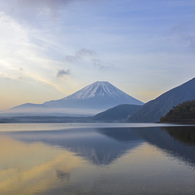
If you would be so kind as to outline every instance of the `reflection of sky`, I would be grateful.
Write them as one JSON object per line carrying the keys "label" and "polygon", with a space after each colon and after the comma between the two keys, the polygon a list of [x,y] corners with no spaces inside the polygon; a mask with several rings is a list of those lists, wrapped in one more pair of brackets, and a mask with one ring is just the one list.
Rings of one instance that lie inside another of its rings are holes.
{"label": "reflection of sky", "polygon": [[30,144],[19,142],[6,137],[0,137],[0,154],[1,158],[0,165],[0,190],[1,194],[18,194],[33,194],[39,191],[44,191],[59,185],[58,180],[63,179],[63,182],[68,182],[65,180],[69,179],[71,171],[82,163],[82,160],[78,157],[76,157],[71,153],[67,151],[63,151],[40,143]]}
{"label": "reflection of sky", "polygon": [[[189,194],[193,194],[195,190],[194,182],[195,176],[193,172],[193,163],[189,167],[187,157],[193,156],[194,147],[185,145],[176,141],[161,128],[136,128],[132,129],[128,128],[80,128],[56,131],[29,131],[1,132],[0,141],[0,154],[1,158],[0,165],[0,194],[33,194],[37,193],[56,194],[64,194],[64,192],[71,194],[78,194],[82,193],[89,194],[128,194],[129,190],[133,194],[158,194],[159,190],[166,194],[171,192],[172,194],[189,192]],[[191,151],[191,155],[185,156],[186,151]]]}
{"label": "reflection of sky", "polygon": [[85,128],[81,129],[70,129],[55,131],[50,131],[44,132],[46,131],[16,132],[11,132],[4,134],[16,139],[28,143],[41,142],[47,144],[51,146],[69,150],[98,166],[110,164],[118,158],[126,153],[127,151],[132,150],[140,145],[143,141],[132,131],[127,129],[122,133],[120,132],[121,128],[107,129],[101,128],[103,129],[96,129]]}
{"label": "reflection of sky", "polygon": [[3,103],[0,109],[8,108],[25,102],[40,103],[48,100],[61,98],[72,93],[88,84],[92,83],[97,80],[107,80],[134,97],[143,101],[147,101],[154,98],[161,93],[186,81],[194,77],[194,55],[195,37],[194,32],[195,28],[194,23],[194,19],[195,7],[194,0],[165,0],[161,1],[145,0],[114,0],[110,1],[68,0],[2,0],[0,3],[0,43],[0,78],[1,84],[0,88],[2,95],[0,99]]}
{"label": "reflection of sky", "polygon": [[[37,141],[32,142],[20,141],[13,139],[11,134],[6,134],[10,137],[0,136],[0,154],[1,158],[0,165],[0,194],[44,194],[63,194],[67,193],[76,195],[81,193],[90,194],[122,194],[128,194],[129,190],[133,194],[141,194],[145,193],[152,194],[157,194],[159,190],[165,193],[172,192],[184,192],[188,191],[195,192],[193,182],[195,178],[191,169],[187,166],[181,163],[181,161],[169,156],[165,153],[156,147],[144,142],[136,147],[132,148],[109,165],[101,166],[97,164],[93,164],[88,161],[84,160],[86,156],[78,155],[80,151],[77,144],[78,151],[70,152],[69,148],[64,148],[41,141],[41,136],[37,138]],[[100,135],[102,141],[98,144],[106,146],[104,142],[110,143],[108,138],[103,139]],[[125,144],[129,145],[127,140],[125,141],[120,141],[121,145]],[[116,145],[117,141],[112,137],[112,140]],[[95,149],[92,152],[87,155],[94,155]],[[81,139],[84,137],[79,135],[76,137]],[[26,137],[21,134],[22,140]],[[77,147],[73,143],[72,148]],[[88,136],[88,140],[93,137]]]}

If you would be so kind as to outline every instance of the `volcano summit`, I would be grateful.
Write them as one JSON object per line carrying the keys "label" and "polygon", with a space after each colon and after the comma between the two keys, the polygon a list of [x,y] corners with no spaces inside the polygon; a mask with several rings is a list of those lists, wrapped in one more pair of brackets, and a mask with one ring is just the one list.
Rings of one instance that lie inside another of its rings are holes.
{"label": "volcano summit", "polygon": [[42,104],[29,104],[31,103],[20,105],[9,110],[10,112],[21,113],[19,112],[26,113],[43,113],[47,114],[58,113],[63,113],[67,115],[72,115],[74,111],[78,115],[94,114],[112,107],[122,104],[126,104],[143,105],[142,102],[130,96],[124,92],[114,86],[108,82],[104,81],[99,81],[87,86],[76,92],[62,99],[49,101]]}
{"label": "volcano summit", "polygon": [[49,107],[60,107],[77,108],[98,109],[107,109],[115,106],[121,104],[129,104],[142,105],[143,103],[136,99],[132,97],[115,87],[111,84],[108,82],[99,81],[87,86],[73,94],[64,98],[59,100],[55,100],[44,103],[44,105],[48,106]]}

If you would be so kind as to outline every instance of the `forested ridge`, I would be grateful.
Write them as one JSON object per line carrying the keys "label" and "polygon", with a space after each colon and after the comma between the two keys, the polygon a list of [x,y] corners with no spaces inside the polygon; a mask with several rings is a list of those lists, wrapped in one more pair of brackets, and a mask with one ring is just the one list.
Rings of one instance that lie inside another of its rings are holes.
{"label": "forested ridge", "polygon": [[191,100],[193,101],[187,101],[180,104],[174,107],[164,116],[160,119],[160,122],[166,122],[183,123],[195,123],[195,100]]}

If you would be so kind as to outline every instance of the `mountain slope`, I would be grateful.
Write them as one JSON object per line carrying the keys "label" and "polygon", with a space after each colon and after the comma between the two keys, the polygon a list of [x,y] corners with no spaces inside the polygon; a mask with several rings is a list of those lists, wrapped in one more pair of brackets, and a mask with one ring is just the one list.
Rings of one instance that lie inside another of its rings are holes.
{"label": "mountain slope", "polygon": [[106,122],[113,122],[126,121],[130,115],[131,115],[136,112],[136,111],[142,107],[141,105],[137,105],[123,104],[124,105],[119,105],[113,108],[107,110],[98,114],[93,117],[93,120],[97,121]]}
{"label": "mountain slope", "polygon": [[106,109],[122,104],[133,104],[140,105],[144,104],[140,101],[130,96],[119,89],[115,87],[108,82],[102,82],[99,81],[87,86],[73,94],[64,98],[59,100],[55,100],[43,103],[48,107],[58,107],[75,108],[96,109]]}
{"label": "mountain slope", "polygon": [[99,81],[87,86],[71,95],[61,99],[49,101],[42,104],[33,104],[29,103],[17,106],[3,113],[8,115],[12,114],[20,116],[20,115],[35,116],[43,115],[52,116],[62,115],[67,116],[91,116],[97,114],[97,113],[112,107],[122,104],[131,104],[142,105],[142,102],[130,96],[119,89],[115,87],[108,82],[101,82]]}
{"label": "mountain slope", "polygon": [[45,108],[47,107],[41,104],[37,104],[27,103],[25,104],[23,104],[12,108],[9,110],[14,110],[25,109],[29,109],[32,108],[30,109],[37,108],[41,108],[39,109],[44,108]]}
{"label": "mountain slope", "polygon": [[162,116],[163,116],[171,109],[175,106],[185,101],[194,100],[195,100],[195,78],[193,78],[193,79],[169,91],[163,94],[157,98],[147,103],[139,110],[129,118],[130,123],[131,122],[158,122]]}
{"label": "mountain slope", "polygon": [[182,103],[178,105],[172,109],[164,116],[160,119],[160,122],[167,123],[194,123],[195,125],[195,100],[191,100],[193,101],[187,101]]}

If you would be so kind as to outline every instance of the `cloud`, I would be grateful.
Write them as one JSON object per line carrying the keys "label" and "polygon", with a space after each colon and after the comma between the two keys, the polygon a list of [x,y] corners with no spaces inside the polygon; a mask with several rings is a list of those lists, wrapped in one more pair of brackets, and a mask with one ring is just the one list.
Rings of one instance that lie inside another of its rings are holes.
{"label": "cloud", "polygon": [[[18,142],[13,139],[6,137],[0,136],[0,155],[2,158],[0,162],[7,165],[7,169],[0,169],[0,191],[4,190],[5,194],[12,194],[13,189],[8,186],[15,186],[14,189],[15,194],[35,194],[38,192],[46,192],[52,190],[54,185],[55,186],[63,187],[64,183],[68,181],[71,175],[73,170],[78,167],[84,161],[79,157],[74,155],[70,152],[65,150],[56,150],[48,145],[40,143],[35,144]],[[15,156],[14,154],[18,154],[17,166],[14,169],[11,162],[14,162]],[[63,179],[63,183],[56,180],[56,176],[61,179]],[[34,181],[39,181],[40,185],[36,185]],[[35,160],[31,161],[31,156],[32,155]],[[9,144],[6,150],[2,150]],[[28,167],[25,166],[27,162]]]}
{"label": "cloud", "polygon": [[82,48],[76,52],[76,56],[80,57],[87,56],[94,56],[95,54],[96,53],[92,50],[86,49],[87,48]]}
{"label": "cloud", "polygon": [[94,66],[99,68],[102,69],[106,68],[106,66],[101,63],[103,62],[99,59],[93,59],[92,61]]}
{"label": "cloud", "polygon": [[69,172],[65,172],[61,170],[57,169],[56,171],[56,175],[58,179],[60,179],[64,180],[64,179],[68,181],[70,180],[70,173]]}
{"label": "cloud", "polygon": [[194,52],[195,46],[195,36],[188,34],[183,34],[182,37],[183,41],[192,49],[193,49]]}
{"label": "cloud", "polygon": [[108,66],[103,63],[101,59],[98,58],[98,56],[95,51],[94,51],[90,49],[82,48],[78,50],[77,50],[74,55],[67,55],[65,58],[65,60],[72,63],[80,61],[85,61],[85,64],[90,64],[90,66],[94,66],[93,67],[98,69],[101,70],[106,68],[110,68],[110,65]]}
{"label": "cloud", "polygon": [[58,17],[60,12],[62,11],[66,11],[66,7],[73,3],[74,2],[81,1],[79,0],[7,0],[5,1],[0,1],[0,11],[1,11],[12,17],[17,20],[27,21],[29,22],[27,23],[32,25],[34,20],[34,23],[40,22],[38,19],[46,17],[51,17],[55,18]]}
{"label": "cloud", "polygon": [[18,0],[15,5],[14,9],[19,8],[17,7],[24,9],[26,8],[29,9],[41,10],[45,9],[49,10],[49,11],[54,13],[61,8],[63,8],[63,7],[68,5],[70,3],[74,1],[77,1],[75,0]]}
{"label": "cloud", "polygon": [[84,58],[90,58],[95,56],[97,54],[92,50],[84,48],[79,49],[78,51],[76,51],[74,55],[68,55],[65,57],[65,61],[66,60],[70,62],[79,61],[77,60],[82,60]]}
{"label": "cloud", "polygon": [[58,78],[64,77],[66,75],[70,75],[70,70],[68,68],[67,70],[61,69],[62,70],[58,70],[57,75]]}
{"label": "cloud", "polygon": [[29,12],[33,12],[34,15],[39,15],[45,13],[50,14],[48,15],[56,17],[61,12],[59,11],[64,11],[66,7],[75,2],[78,3],[78,2],[82,3],[89,0],[7,0],[5,4],[4,2],[2,3],[0,1],[0,6],[1,8],[1,4],[5,6],[7,10],[11,11],[11,13],[19,14],[24,13],[27,11],[29,15]]}
{"label": "cloud", "polygon": [[171,29],[171,33],[177,37],[177,39],[178,39],[183,43],[182,45],[186,46],[193,51],[195,50],[195,34],[190,31],[190,26],[186,24],[182,23],[180,23],[176,25]]}

